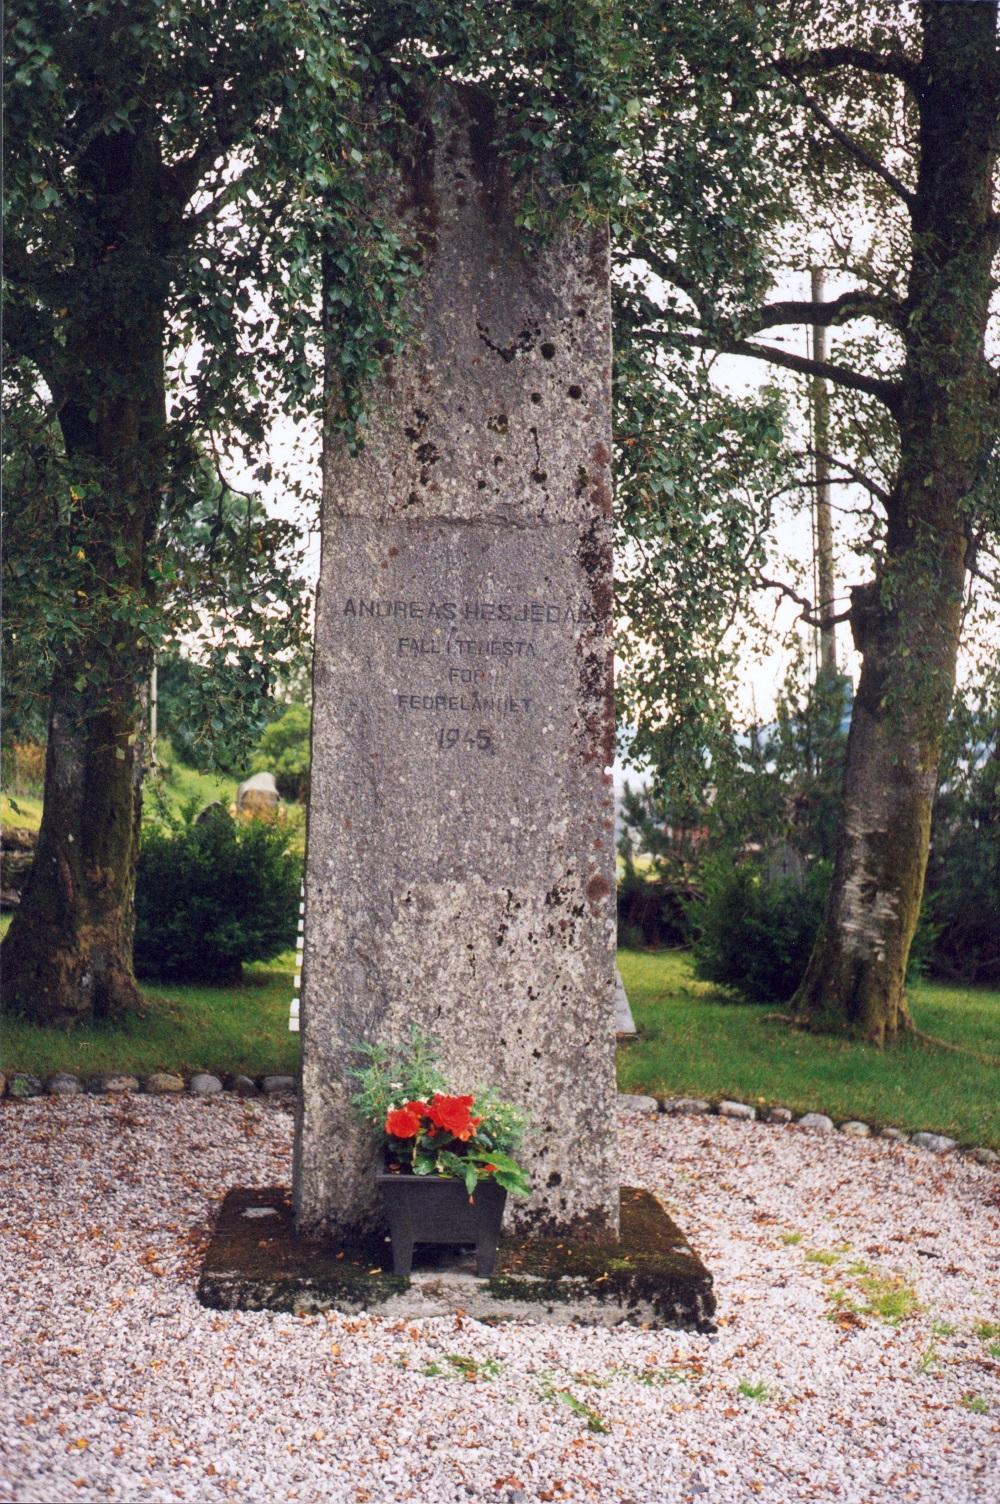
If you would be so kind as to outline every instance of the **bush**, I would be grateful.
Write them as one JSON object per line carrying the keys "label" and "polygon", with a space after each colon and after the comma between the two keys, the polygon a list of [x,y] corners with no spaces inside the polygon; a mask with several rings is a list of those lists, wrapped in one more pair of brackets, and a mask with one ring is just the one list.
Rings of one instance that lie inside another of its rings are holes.
{"label": "bush", "polygon": [[952,981],[997,986],[1000,982],[1000,671],[994,670],[993,676],[955,701],[947,732],[935,809],[920,932],[924,951],[924,971]]}
{"label": "bush", "polygon": [[653,870],[646,874],[638,871],[630,861],[626,861],[625,869],[619,881],[617,897],[618,941],[622,947],[639,948],[645,946],[682,946],[690,942],[690,930],[686,905],[692,891],[686,886],[682,887]]}
{"label": "bush", "polygon": [[302,869],[301,859],[288,848],[294,832],[280,825],[260,821],[236,822],[221,808],[199,823],[189,823],[168,833],[152,826],[144,832],[137,874],[135,956],[136,975],[148,980],[220,982],[239,978],[243,962],[269,959],[295,944]]}
{"label": "bush", "polygon": [[831,876],[831,864],[819,861],[809,868],[802,883],[787,878],[768,881],[750,864],[735,865],[729,858],[715,858],[704,869],[704,898],[690,908],[696,935],[693,951],[695,975],[731,988],[747,1001],[772,1004],[786,1002],[793,994],[805,970],[822,915]]}

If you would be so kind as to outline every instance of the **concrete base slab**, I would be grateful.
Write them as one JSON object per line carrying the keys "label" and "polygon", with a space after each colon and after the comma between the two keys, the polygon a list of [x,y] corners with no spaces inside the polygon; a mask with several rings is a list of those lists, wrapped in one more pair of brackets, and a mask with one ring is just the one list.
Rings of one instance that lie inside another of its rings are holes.
{"label": "concrete base slab", "polygon": [[410,1278],[392,1274],[389,1241],[379,1237],[347,1248],[308,1239],[295,1233],[290,1193],[285,1188],[235,1189],[226,1195],[196,1290],[200,1304],[217,1309],[355,1312],[365,1310],[390,1317],[438,1317],[461,1313],[480,1320],[612,1326],[623,1324],[712,1331],[715,1305],[711,1276],[656,1198],[647,1190],[621,1187],[621,1239],[604,1244],[511,1237],[502,1240],[496,1271],[489,1280],[476,1277],[471,1249],[419,1247]]}

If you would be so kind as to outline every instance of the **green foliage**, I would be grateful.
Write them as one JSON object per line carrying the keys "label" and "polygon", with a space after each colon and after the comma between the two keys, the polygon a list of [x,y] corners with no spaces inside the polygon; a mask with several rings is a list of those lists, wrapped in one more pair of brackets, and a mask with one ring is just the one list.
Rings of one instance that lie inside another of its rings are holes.
{"label": "green foliage", "polygon": [[617,919],[619,943],[631,947],[687,944],[691,938],[687,907],[693,895],[690,885],[682,885],[662,875],[656,865],[640,872],[629,853],[623,857],[624,864],[617,888]]}
{"label": "green foliage", "polygon": [[305,704],[295,703],[264,728],[250,766],[250,772],[269,771],[274,774],[279,790],[283,798],[304,801],[308,795],[311,748],[311,712]]}
{"label": "green foliage", "polygon": [[438,1061],[438,1050],[435,1042],[414,1024],[405,1042],[395,1049],[385,1045],[361,1042],[356,1049],[362,1063],[352,1068],[350,1074],[358,1085],[350,1101],[360,1117],[378,1129],[382,1128],[387,1114],[395,1101],[428,1100],[435,1093],[447,1089]]}
{"label": "green foliage", "polygon": [[[501,1100],[492,1088],[479,1088],[465,1098],[449,1097],[439,1065],[437,1043],[414,1025],[405,1043],[395,1048],[367,1043],[357,1046],[362,1062],[350,1072],[359,1085],[351,1100],[359,1116],[372,1126],[385,1143],[389,1156],[416,1176],[436,1174],[463,1180],[471,1196],[478,1181],[490,1178],[510,1193],[528,1194],[531,1182],[513,1156],[526,1130],[526,1117],[516,1106]],[[433,1119],[438,1100],[452,1104],[454,1120],[465,1119],[464,1131],[451,1131]],[[389,1127],[390,1115],[405,1110],[411,1119],[404,1127]]]}
{"label": "green foliage", "polygon": [[220,468],[201,456],[183,479],[175,477],[152,558],[164,621],[157,660],[160,719],[179,756],[191,766],[242,775],[262,729],[275,712],[274,702],[288,674],[296,672],[310,651],[309,613],[311,593],[303,578],[302,534],[295,524],[269,516],[257,495],[238,493],[226,484]]}
{"label": "green foliage", "polygon": [[770,880],[750,863],[736,864],[724,855],[707,862],[703,874],[704,897],[691,911],[696,934],[693,950],[695,975],[730,988],[748,1001],[773,1004],[788,1001],[801,980],[823,912],[831,874],[829,863],[819,861],[807,870],[801,882],[785,878]]}
{"label": "green foliage", "polygon": [[934,818],[922,921],[924,968],[933,974],[954,980],[994,984],[1000,983],[1000,677],[995,670],[973,690],[955,701],[947,733]]}
{"label": "green foliage", "polygon": [[220,809],[201,822],[182,825],[169,832],[150,826],[144,831],[137,872],[135,958],[137,976],[159,980],[214,980],[238,977],[244,962],[268,960],[295,943],[302,869],[300,859],[290,851],[291,832],[281,825],[262,821],[236,822]]}
{"label": "green foliage", "polygon": [[[873,1274],[862,1267],[856,1272],[855,1285],[862,1299],[853,1289],[830,1285],[825,1293],[835,1312],[847,1311],[860,1316],[876,1317],[894,1328],[916,1315],[922,1308],[917,1293],[900,1275]],[[845,1274],[849,1276],[856,1271],[847,1270]]]}
{"label": "green foliage", "polygon": [[571,1390],[564,1388],[552,1388],[551,1397],[568,1408],[575,1414],[585,1420],[589,1432],[597,1434],[610,1434],[612,1428],[605,1418],[596,1408],[581,1400]]}

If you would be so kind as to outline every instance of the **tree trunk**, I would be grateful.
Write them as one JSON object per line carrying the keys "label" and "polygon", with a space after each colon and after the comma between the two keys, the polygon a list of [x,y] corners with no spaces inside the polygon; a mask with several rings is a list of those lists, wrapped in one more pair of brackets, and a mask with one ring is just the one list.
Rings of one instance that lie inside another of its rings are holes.
{"label": "tree trunk", "polygon": [[904,978],[923,893],[934,791],[955,671],[968,544],[969,506],[983,475],[995,424],[984,342],[996,232],[991,212],[998,83],[994,4],[923,6],[924,32],[920,97],[920,160],[912,213],[912,257],[907,303],[906,360],[898,409],[901,466],[888,512],[885,548],[875,582],[852,593],[851,625],[863,662],[847,750],[842,821],[829,902],[819,936],[793,1006],[817,1028],[855,1033],[881,1045],[909,1027]]}
{"label": "tree trunk", "polygon": [[124,692],[102,711],[79,718],[79,694],[63,682],[54,689],[49,724],[43,817],[30,880],[1,951],[4,1007],[36,1023],[49,1025],[116,1017],[141,1005],[141,997],[132,973],[133,900],[140,802],[140,755],[135,709]]}
{"label": "tree trunk", "polygon": [[[824,922],[793,1005],[818,1030],[853,1033],[879,1044],[894,1039],[910,1025],[905,993],[907,961],[920,910],[941,741],[947,707],[931,707],[924,697],[933,672],[939,694],[953,686],[958,637],[958,609],[944,610],[948,593],[959,601],[965,538],[958,528],[958,592],[935,591],[924,598],[886,608],[878,584],[852,591],[852,624],[863,661],[847,747],[841,820],[832,884]],[[909,644],[918,642],[927,649],[918,655]]]}
{"label": "tree trunk", "polygon": [[163,229],[157,184],[158,150],[154,132],[95,136],[80,166],[81,181],[93,183],[93,201],[102,211],[74,251],[79,295],[67,314],[59,419],[71,473],[79,477],[78,505],[94,524],[91,592],[78,603],[79,633],[73,652],[58,672],[51,694],[43,814],[32,874],[2,948],[3,1008],[46,1026],[117,1017],[142,1005],[132,968],[133,906],[141,798],[143,690],[149,673],[150,649],[141,618],[151,599],[146,554],[157,523],[164,472],[166,421],[163,369],[165,272],[158,252]]}

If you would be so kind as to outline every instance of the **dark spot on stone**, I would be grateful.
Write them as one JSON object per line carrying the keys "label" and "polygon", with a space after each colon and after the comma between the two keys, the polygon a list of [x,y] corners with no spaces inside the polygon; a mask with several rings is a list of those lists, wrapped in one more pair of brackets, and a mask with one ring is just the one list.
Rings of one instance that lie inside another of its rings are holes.
{"label": "dark spot on stone", "polygon": [[526,353],[533,349],[538,332],[538,326],[522,328],[512,345],[501,346],[491,338],[489,326],[477,320],[476,327],[480,340],[506,363],[512,362],[518,353]]}
{"label": "dark spot on stone", "polygon": [[407,501],[407,505],[414,505],[419,504],[420,498],[419,493],[412,489],[408,494]]}
{"label": "dark spot on stone", "polygon": [[414,423],[403,428],[407,438],[415,444],[420,441],[429,420],[429,413],[419,408],[414,408]]}
{"label": "dark spot on stone", "polygon": [[577,469],[576,478],[574,484],[574,495],[578,498],[583,495],[590,478],[587,469],[581,465]]}
{"label": "dark spot on stone", "polygon": [[487,421],[487,426],[491,431],[502,434],[507,434],[509,427],[509,421],[506,414],[501,413],[490,416]]}
{"label": "dark spot on stone", "polygon": [[610,516],[612,512],[612,497],[610,489],[602,479],[594,484],[592,496],[593,501],[600,512],[605,516]]}
{"label": "dark spot on stone", "polygon": [[586,318],[586,309],[582,307],[576,310],[577,317],[582,318]]}
{"label": "dark spot on stone", "polygon": [[573,384],[568,387],[568,396],[573,399],[578,399],[582,397],[582,387],[577,384]]}
{"label": "dark spot on stone", "polygon": [[394,545],[389,547],[388,554],[390,558],[394,558],[398,556],[400,551],[398,547]]}
{"label": "dark spot on stone", "polygon": [[538,484],[544,484],[547,479],[547,472],[543,470],[536,470],[531,473],[532,480]]}
{"label": "dark spot on stone", "polygon": [[555,1188],[561,1185],[562,1179],[560,1172],[552,1172],[547,1179],[547,1188]]}
{"label": "dark spot on stone", "polygon": [[477,482],[477,490],[483,490],[487,488],[487,482],[483,479],[479,479]]}
{"label": "dark spot on stone", "polygon": [[437,447],[432,441],[426,441],[418,446],[416,450],[416,455],[421,464],[428,465],[434,464],[439,457],[439,452]]}
{"label": "dark spot on stone", "polygon": [[[610,894],[611,889],[607,880],[599,874],[595,874],[588,882],[585,889],[588,899],[592,902],[596,902],[605,898]],[[596,842],[596,846],[602,846],[603,842]]]}
{"label": "dark spot on stone", "polygon": [[532,392],[530,396],[531,403],[540,404],[542,400],[542,395],[538,392]]}
{"label": "dark spot on stone", "polygon": [[544,342],[540,348],[540,352],[543,358],[547,360],[553,359],[556,353],[556,346],[550,342]]}
{"label": "dark spot on stone", "polygon": [[610,457],[609,451],[603,442],[599,441],[592,448],[591,455],[594,463],[600,466],[608,464]]}

